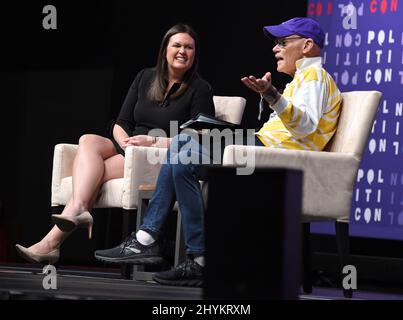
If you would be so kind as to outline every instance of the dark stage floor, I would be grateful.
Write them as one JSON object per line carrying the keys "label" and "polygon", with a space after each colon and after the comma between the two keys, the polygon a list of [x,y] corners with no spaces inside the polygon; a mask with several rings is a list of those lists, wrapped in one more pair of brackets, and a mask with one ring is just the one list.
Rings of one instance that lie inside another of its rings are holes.
{"label": "dark stage floor", "polygon": [[[195,288],[164,286],[149,282],[120,279],[120,269],[72,268],[58,267],[57,289],[44,290],[43,283],[44,276],[40,267],[20,266],[0,266],[0,300],[97,300],[101,299],[114,300],[197,300],[202,299],[202,288]],[[328,288],[314,287],[313,293],[308,295],[301,293],[300,300],[343,300],[342,290],[334,288]],[[382,290],[373,291],[355,290],[353,300],[403,300],[403,295]]]}

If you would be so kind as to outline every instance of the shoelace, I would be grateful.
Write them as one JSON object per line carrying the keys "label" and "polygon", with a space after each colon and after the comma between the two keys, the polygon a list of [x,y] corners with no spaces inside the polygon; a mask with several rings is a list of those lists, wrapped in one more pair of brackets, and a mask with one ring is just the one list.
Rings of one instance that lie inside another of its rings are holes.
{"label": "shoelace", "polygon": [[127,247],[134,241],[135,237],[135,232],[133,232],[128,236],[127,236],[124,242],[123,246],[121,246],[121,250],[120,253],[123,253],[124,249]]}
{"label": "shoelace", "polygon": [[186,261],[179,265],[178,268],[180,272],[181,276],[186,276],[188,268],[189,265],[189,270],[193,269],[192,268],[192,266],[195,262],[192,259],[188,258],[187,257]]}

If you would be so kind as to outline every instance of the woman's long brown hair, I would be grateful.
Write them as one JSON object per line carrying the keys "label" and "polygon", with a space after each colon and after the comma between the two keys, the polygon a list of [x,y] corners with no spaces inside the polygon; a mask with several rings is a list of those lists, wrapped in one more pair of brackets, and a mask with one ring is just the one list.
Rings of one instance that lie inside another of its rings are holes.
{"label": "woman's long brown hair", "polygon": [[186,24],[179,23],[170,28],[164,36],[160,46],[157,62],[156,71],[156,75],[152,83],[148,93],[149,98],[153,101],[162,102],[167,88],[168,67],[166,58],[167,48],[170,38],[177,33],[187,33],[192,37],[195,43],[195,57],[191,68],[185,72],[181,86],[175,93],[171,95],[171,98],[176,98],[184,93],[195,76],[197,72],[199,59],[199,43],[198,38],[193,28]]}

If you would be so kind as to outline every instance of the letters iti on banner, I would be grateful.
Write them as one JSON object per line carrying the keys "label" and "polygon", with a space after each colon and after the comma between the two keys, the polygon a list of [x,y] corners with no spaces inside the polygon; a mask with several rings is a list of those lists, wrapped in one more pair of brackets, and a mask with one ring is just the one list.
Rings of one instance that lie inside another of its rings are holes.
{"label": "letters iti on banner", "polygon": [[[384,93],[356,180],[350,219],[350,234],[358,236],[391,239],[403,239],[403,140],[401,132],[403,133],[403,22],[403,2],[396,0],[312,0],[308,2],[308,16],[318,21],[326,33],[326,40],[322,55],[325,67],[334,78],[341,91],[376,90]],[[329,228],[316,225],[314,231],[327,233]]]}

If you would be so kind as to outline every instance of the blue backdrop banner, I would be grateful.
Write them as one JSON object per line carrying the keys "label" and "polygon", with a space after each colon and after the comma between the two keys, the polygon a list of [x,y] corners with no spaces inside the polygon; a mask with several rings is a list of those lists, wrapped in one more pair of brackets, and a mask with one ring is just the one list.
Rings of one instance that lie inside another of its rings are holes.
{"label": "blue backdrop banner", "polygon": [[[350,234],[357,236],[391,239],[403,239],[403,140],[400,132],[403,128],[403,5],[397,0],[309,0],[307,16],[318,21],[326,33],[326,41],[322,54],[325,67],[334,78],[341,91],[376,90],[383,92],[382,99],[356,180],[350,219]],[[323,227],[318,224],[313,227],[313,232],[330,232],[330,226]]]}

